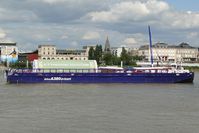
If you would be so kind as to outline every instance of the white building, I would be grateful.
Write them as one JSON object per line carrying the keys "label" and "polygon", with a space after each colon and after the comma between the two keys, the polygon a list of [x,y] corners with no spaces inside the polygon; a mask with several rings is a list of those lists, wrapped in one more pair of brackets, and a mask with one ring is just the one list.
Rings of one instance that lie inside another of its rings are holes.
{"label": "white building", "polygon": [[[154,45],[153,44],[152,50],[154,61],[160,61],[164,62],[165,61],[176,62],[180,61],[185,62],[196,62],[198,59],[198,49],[190,46],[189,45],[185,43],[181,43],[181,44],[177,46],[165,44],[166,43],[158,43]],[[139,48],[138,55],[140,56],[144,56],[146,60],[151,60],[150,57],[150,53],[149,46],[142,46]]]}
{"label": "white building", "polygon": [[16,62],[18,59],[18,49],[16,45],[16,42],[0,42],[0,57],[1,55],[0,60],[0,62],[11,62],[9,63],[13,62]]}
{"label": "white building", "polygon": [[60,60],[88,60],[88,56],[87,51],[86,49],[79,50],[69,49],[61,50],[57,50],[55,45],[39,45],[38,50],[38,55],[39,59],[50,60],[55,60],[53,59]]}
{"label": "white building", "polygon": [[116,56],[119,57],[121,56],[122,51],[123,47],[129,54],[131,51],[133,49],[126,46],[121,46],[119,47],[111,47],[111,53]]}

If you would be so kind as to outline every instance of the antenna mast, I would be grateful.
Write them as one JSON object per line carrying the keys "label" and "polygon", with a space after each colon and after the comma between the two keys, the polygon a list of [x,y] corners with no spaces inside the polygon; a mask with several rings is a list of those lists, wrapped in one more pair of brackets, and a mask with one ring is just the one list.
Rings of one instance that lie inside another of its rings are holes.
{"label": "antenna mast", "polygon": [[149,36],[150,47],[149,45],[150,52],[150,56],[151,58],[150,57],[151,61],[151,65],[153,68],[153,55],[152,46],[152,42],[151,33],[150,26],[148,26]]}

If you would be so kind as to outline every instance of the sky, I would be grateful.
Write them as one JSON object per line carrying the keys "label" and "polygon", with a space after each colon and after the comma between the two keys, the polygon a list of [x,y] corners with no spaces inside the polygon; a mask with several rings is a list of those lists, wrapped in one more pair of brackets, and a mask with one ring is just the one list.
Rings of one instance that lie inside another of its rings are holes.
{"label": "sky", "polygon": [[153,43],[162,42],[172,45],[177,45],[183,42],[189,43],[192,46],[199,47],[199,8],[198,10],[199,1],[193,0],[0,0],[0,42],[6,41],[17,42],[17,45],[21,51],[28,51],[37,49],[38,45],[45,44],[52,44],[56,45],[58,49],[80,49],[86,45],[93,45],[100,44],[104,45],[107,35],[112,47],[126,46],[131,47],[137,47],[148,44],[148,32],[147,26],[151,25]]}

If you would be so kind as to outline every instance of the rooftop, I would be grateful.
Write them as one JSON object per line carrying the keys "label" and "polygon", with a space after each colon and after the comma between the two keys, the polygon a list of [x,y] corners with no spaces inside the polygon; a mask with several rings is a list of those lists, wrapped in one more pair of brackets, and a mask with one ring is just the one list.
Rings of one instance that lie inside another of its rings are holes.
{"label": "rooftop", "polygon": [[[165,43],[157,43],[152,46],[152,47],[159,48],[175,48],[184,49],[185,48],[194,49],[196,48],[191,46],[187,43],[183,43],[185,42],[182,43],[178,45],[169,45]],[[140,47],[139,50],[144,50],[149,48],[149,45],[144,45]]]}
{"label": "rooftop", "polygon": [[16,42],[9,42],[11,41],[5,42],[7,41],[3,42],[5,41],[0,41],[0,46],[16,46]]}
{"label": "rooftop", "polygon": [[43,44],[45,45],[40,45],[38,46],[39,48],[44,47],[55,47],[55,45],[47,44]]}

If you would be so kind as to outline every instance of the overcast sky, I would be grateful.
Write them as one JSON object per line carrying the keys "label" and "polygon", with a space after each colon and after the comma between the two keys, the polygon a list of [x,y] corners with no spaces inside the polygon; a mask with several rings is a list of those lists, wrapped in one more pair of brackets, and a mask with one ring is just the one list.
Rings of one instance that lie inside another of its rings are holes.
{"label": "overcast sky", "polygon": [[160,42],[164,42],[176,45],[182,42],[186,42],[194,46],[199,47],[199,13],[198,9],[199,1],[193,0],[0,0],[0,41],[12,41],[16,42],[20,50],[35,50],[39,44],[55,44],[59,48],[65,49],[68,48],[82,48],[82,46],[87,45],[104,44],[105,42],[106,36],[109,36],[111,46],[115,46],[126,45],[132,47],[137,47],[148,43],[148,35],[147,26],[150,25],[152,30],[153,43]]}

